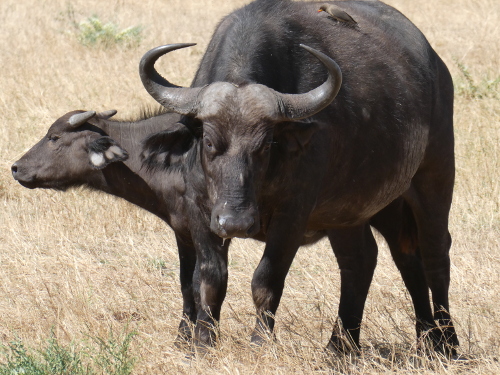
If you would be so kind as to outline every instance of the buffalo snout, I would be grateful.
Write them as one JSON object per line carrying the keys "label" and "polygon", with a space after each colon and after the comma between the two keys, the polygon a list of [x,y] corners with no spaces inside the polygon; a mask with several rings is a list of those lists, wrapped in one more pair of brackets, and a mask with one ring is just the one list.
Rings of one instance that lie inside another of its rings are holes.
{"label": "buffalo snout", "polygon": [[21,159],[16,162],[11,166],[11,170],[13,178],[17,181],[23,186],[31,189],[35,187],[35,180],[36,178],[34,174],[28,171],[30,169],[20,163]]}
{"label": "buffalo snout", "polygon": [[25,180],[29,180],[28,181],[32,179],[32,176],[29,176],[26,172],[26,168],[23,168],[21,164],[17,161],[11,166],[11,170],[13,178],[17,181],[21,182]]}
{"label": "buffalo snout", "polygon": [[212,212],[210,229],[221,238],[232,238],[236,237],[243,238],[251,237],[258,233],[260,228],[259,217],[258,212],[254,209],[248,209],[241,211],[226,208],[224,205],[218,207],[216,206]]}

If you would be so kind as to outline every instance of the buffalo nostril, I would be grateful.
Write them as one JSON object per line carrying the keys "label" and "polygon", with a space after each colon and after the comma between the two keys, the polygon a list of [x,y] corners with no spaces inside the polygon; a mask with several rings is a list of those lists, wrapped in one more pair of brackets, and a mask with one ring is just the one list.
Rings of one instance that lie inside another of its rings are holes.
{"label": "buffalo nostril", "polygon": [[225,216],[218,216],[217,221],[220,224],[218,225],[222,227],[226,224],[227,220],[227,217]]}
{"label": "buffalo nostril", "polygon": [[12,174],[16,174],[18,170],[17,164],[15,162],[11,167]]}

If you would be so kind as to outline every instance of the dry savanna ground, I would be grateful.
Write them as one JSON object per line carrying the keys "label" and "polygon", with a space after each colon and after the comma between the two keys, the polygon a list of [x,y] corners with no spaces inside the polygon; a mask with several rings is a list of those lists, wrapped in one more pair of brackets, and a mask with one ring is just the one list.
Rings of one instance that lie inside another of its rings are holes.
{"label": "dry savanna ground", "polygon": [[[142,87],[136,70],[141,55],[152,47],[172,42],[197,42],[197,47],[177,52],[158,63],[159,70],[178,84],[188,85],[218,20],[248,0],[206,2],[198,0],[114,0],[106,3],[96,0],[1,0],[0,5],[0,127],[0,345],[17,340],[32,348],[42,347],[51,335],[64,345],[79,345],[92,337],[119,337],[128,332],[137,332],[129,351],[137,359],[133,374],[185,373],[200,374],[384,373],[388,372],[429,373],[500,373],[500,184],[500,93],[500,3],[496,0],[387,0],[417,24],[450,68],[457,88],[455,107],[457,175],[450,230],[453,236],[450,304],[461,342],[460,352],[469,360],[456,361],[418,356],[414,336],[413,311],[408,294],[383,242],[379,241],[380,257],[366,306],[362,337],[363,352],[358,358],[340,357],[330,361],[323,351],[336,315],[339,293],[339,271],[328,243],[300,249],[288,277],[277,319],[276,341],[256,350],[249,345],[249,337],[254,321],[250,290],[251,275],[261,256],[262,245],[249,240],[235,241],[230,251],[230,284],[223,310],[219,347],[203,358],[186,361],[183,352],[173,345],[181,310],[176,249],[172,231],[157,218],[119,199],[80,189],[64,192],[25,189],[12,179],[9,166],[44,135],[49,125],[58,117],[72,109],[101,110],[116,108],[120,118],[132,117],[142,106],[156,106]],[[131,33],[132,42],[88,45],[79,24],[94,15],[105,24],[111,22],[121,29],[141,25],[140,41]]]}

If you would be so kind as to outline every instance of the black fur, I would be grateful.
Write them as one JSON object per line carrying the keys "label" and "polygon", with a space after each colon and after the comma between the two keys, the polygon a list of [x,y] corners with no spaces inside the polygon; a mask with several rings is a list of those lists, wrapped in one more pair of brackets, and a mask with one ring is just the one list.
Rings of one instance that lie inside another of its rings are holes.
{"label": "black fur", "polygon": [[[328,235],[341,269],[342,285],[338,324],[333,331],[329,347],[343,351],[345,333],[356,348],[359,344],[359,331],[365,302],[376,262],[377,246],[368,226],[374,220],[386,238],[414,302],[419,336],[428,328],[433,328],[432,342],[438,350],[453,354],[458,343],[448,310],[450,236],[447,227],[454,182],[453,108],[453,84],[447,68],[419,30],[401,13],[379,1],[350,1],[328,2],[356,19],[356,27],[346,27],[345,22],[334,22],[318,12],[318,3],[268,0],[257,0],[224,18],[217,27],[192,83],[192,87],[203,87],[218,82],[231,82],[236,88],[224,85],[225,97],[208,88],[200,95],[197,115],[183,118],[199,151],[211,212],[211,229],[221,237],[252,237],[266,242],[265,252],[252,280],[252,293],[259,317],[252,338],[256,343],[272,330],[288,269],[299,246]],[[247,89],[254,84],[261,84],[279,92],[295,94],[307,92],[321,85],[326,79],[325,67],[300,47],[301,42],[332,57],[342,69],[342,86],[333,103],[297,127],[275,123],[262,115],[263,103]],[[213,286],[201,304],[210,310],[198,312],[198,319],[213,324],[209,311],[219,311],[227,280],[225,268],[207,266],[200,283]],[[208,259],[223,266],[227,255],[211,248],[199,248],[200,262]],[[198,334],[200,342],[209,343],[210,333],[201,325]],[[429,300],[428,288],[432,290],[434,313]],[[169,134],[164,144],[171,145],[173,137]],[[304,129],[309,125],[316,129],[308,134]],[[145,144],[158,149],[158,142]]]}

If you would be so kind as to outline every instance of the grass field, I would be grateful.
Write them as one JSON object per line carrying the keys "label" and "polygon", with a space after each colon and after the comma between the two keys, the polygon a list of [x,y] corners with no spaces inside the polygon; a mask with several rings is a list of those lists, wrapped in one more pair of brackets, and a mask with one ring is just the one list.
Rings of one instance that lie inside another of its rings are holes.
{"label": "grass field", "polygon": [[[87,362],[109,357],[119,368],[121,354],[134,363],[132,374],[190,374],[401,373],[500,373],[500,23],[500,2],[496,0],[387,0],[406,15],[423,31],[453,74],[456,90],[455,113],[457,170],[456,187],[451,215],[452,251],[451,307],[466,362],[416,356],[412,303],[383,241],[379,241],[379,261],[365,310],[361,357],[339,357],[332,360],[323,352],[336,316],[339,292],[339,271],[328,243],[300,249],[290,272],[277,318],[276,341],[256,350],[248,344],[255,317],[250,290],[251,276],[262,254],[262,245],[249,240],[234,241],[230,253],[228,297],[223,307],[220,346],[205,357],[190,361],[173,344],[182,307],[178,278],[178,263],[172,231],[157,218],[129,204],[105,195],[78,189],[66,193],[25,189],[12,179],[9,166],[44,135],[52,121],[72,109],[98,110],[118,109],[118,117],[127,118],[137,113],[141,107],[156,105],[143,88],[137,73],[139,59],[148,49],[165,43],[196,42],[198,46],[175,53],[158,63],[158,69],[178,84],[188,85],[219,18],[248,1],[114,0],[105,4],[97,0],[1,0],[0,5],[0,120],[0,346],[0,362],[6,363],[9,344],[16,342],[34,350],[44,348],[51,339],[70,351],[85,353]],[[106,26],[101,40],[92,45],[92,36],[78,25],[94,16]],[[141,28],[122,33],[123,41],[114,38],[121,30],[137,26]],[[114,373],[105,365],[101,373]],[[124,368],[115,373],[130,373]],[[14,370],[1,372],[14,375]]]}

